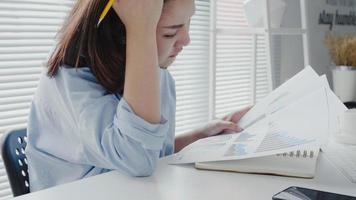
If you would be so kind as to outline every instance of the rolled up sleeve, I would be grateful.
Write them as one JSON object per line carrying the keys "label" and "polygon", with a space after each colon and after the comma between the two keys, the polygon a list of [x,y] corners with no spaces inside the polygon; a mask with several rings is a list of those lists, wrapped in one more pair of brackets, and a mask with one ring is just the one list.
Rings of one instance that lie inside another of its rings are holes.
{"label": "rolled up sleeve", "polygon": [[113,120],[115,124],[121,132],[136,141],[142,144],[142,148],[153,150],[161,150],[164,141],[169,127],[167,121],[164,116],[161,116],[161,122],[158,124],[151,124],[135,114],[133,110],[124,98],[121,98],[117,108],[116,116],[117,120]]}
{"label": "rolled up sleeve", "polygon": [[86,156],[86,162],[91,165],[98,166],[103,168],[119,170],[134,176],[148,176],[153,172],[169,128],[168,122],[163,115],[161,118],[161,123],[157,124],[152,124],[146,121],[134,113],[133,109],[129,105],[123,97],[118,103],[113,100],[105,99],[88,106],[80,116],[80,131],[81,143]]}

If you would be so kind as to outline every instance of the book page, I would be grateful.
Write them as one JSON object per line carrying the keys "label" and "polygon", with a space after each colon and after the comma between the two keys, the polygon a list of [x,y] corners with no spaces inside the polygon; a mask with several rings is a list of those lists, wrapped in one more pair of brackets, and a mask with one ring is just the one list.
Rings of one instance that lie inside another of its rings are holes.
{"label": "book page", "polygon": [[199,140],[189,145],[176,154],[170,157],[170,163],[176,164],[224,160],[240,159],[270,155],[297,150],[300,146],[315,142],[319,144],[321,135],[327,134],[328,128],[325,124],[328,124],[328,110],[326,89],[323,87],[318,90],[293,102],[290,103],[284,108],[274,112],[266,112],[264,117],[240,133],[211,137]]}
{"label": "book page", "polygon": [[266,111],[273,112],[277,111],[288,105],[289,103],[294,101],[322,87],[329,87],[328,83],[324,80],[320,80],[319,76],[315,72],[309,65],[306,68],[297,74],[289,80],[274,90],[253,107],[238,123],[239,126],[245,129],[252,125],[263,118]]}

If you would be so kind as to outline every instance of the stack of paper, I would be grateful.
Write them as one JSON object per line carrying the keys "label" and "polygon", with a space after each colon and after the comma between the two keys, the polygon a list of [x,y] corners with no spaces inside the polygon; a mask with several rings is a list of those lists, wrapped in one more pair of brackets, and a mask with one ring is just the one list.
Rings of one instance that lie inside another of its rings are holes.
{"label": "stack of paper", "polygon": [[[252,108],[240,121],[238,125],[244,129],[244,132],[225,135],[220,135],[199,140],[189,145],[169,158],[171,164],[192,163],[197,163],[198,168],[261,173],[267,173],[296,176],[311,177],[315,168],[316,159],[321,146],[325,144],[330,133],[335,131],[337,127],[337,116],[347,108],[338,99],[330,89],[325,75],[320,77],[315,73],[311,67],[307,67],[271,93]],[[311,166],[308,173],[302,172],[298,173],[298,169],[293,169],[289,166],[297,166],[296,160],[281,163],[280,158],[271,160],[276,154],[285,155],[284,157],[296,157],[297,152],[308,152],[307,156],[301,154],[297,157],[304,157],[312,158],[308,163],[304,160],[300,170],[307,165]],[[270,165],[266,168],[256,167],[259,164],[265,163],[270,160],[280,165]],[[239,163],[240,167],[235,167]]]}

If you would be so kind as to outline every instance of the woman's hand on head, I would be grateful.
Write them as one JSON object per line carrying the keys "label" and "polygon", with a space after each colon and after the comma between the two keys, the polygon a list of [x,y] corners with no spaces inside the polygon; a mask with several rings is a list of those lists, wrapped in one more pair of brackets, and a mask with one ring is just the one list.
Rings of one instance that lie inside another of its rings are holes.
{"label": "woman's hand on head", "polygon": [[146,30],[151,30],[155,31],[162,12],[163,6],[163,0],[116,0],[113,6],[114,9],[124,24],[127,30],[141,31]]}
{"label": "woman's hand on head", "polygon": [[231,113],[227,115],[221,119],[217,119],[210,122],[205,126],[201,129],[200,133],[202,134],[202,137],[208,137],[216,135],[229,133],[234,132],[241,132],[243,129],[238,126],[237,124],[240,120],[251,108],[252,107],[248,107],[241,110]]}

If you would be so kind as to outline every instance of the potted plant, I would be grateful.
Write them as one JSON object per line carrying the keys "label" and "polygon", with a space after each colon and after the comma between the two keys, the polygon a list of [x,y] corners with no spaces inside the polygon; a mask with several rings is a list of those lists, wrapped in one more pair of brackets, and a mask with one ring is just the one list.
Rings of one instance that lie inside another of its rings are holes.
{"label": "potted plant", "polygon": [[329,51],[332,61],[335,65],[332,71],[333,83],[333,89],[336,95],[344,102],[356,102],[356,36],[354,35],[334,36],[336,35],[327,35],[325,39],[325,43]]}

